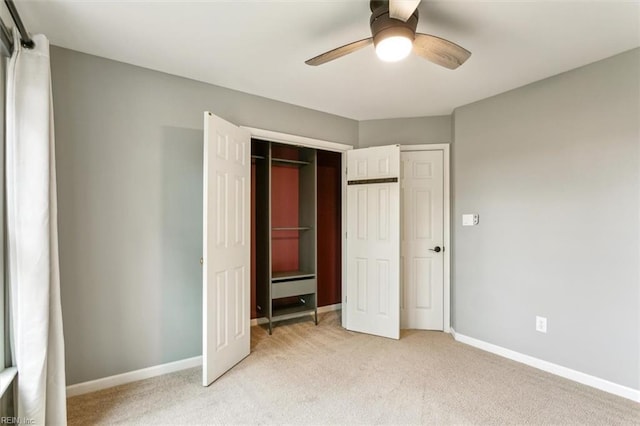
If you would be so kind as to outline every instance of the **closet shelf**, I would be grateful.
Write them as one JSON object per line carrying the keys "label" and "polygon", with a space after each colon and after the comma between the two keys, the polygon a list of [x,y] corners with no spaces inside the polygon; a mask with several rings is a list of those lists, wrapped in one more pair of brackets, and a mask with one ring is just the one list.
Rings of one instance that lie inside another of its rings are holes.
{"label": "closet shelf", "polygon": [[275,231],[287,231],[298,230],[303,231],[310,230],[313,228],[304,226],[302,227],[273,227],[272,230]]}
{"label": "closet shelf", "polygon": [[314,278],[316,274],[312,272],[298,271],[280,271],[278,272],[272,272],[272,282],[276,282],[285,280],[300,279],[310,278]]}
{"label": "closet shelf", "polygon": [[289,146],[265,141],[252,140],[252,160],[254,177],[251,186],[256,188],[252,203],[252,217],[254,221],[255,247],[255,305],[263,308],[255,311],[268,320],[268,332],[272,334],[273,322],[312,314],[317,326],[317,214],[318,209],[317,190],[317,151],[310,148]]}
{"label": "closet shelf", "polygon": [[295,160],[276,158],[272,158],[272,162],[277,163],[291,165],[301,166],[310,164],[310,162],[306,161]]}
{"label": "closet shelf", "polygon": [[[293,314],[297,313],[306,312],[312,313],[316,310],[312,303],[305,303],[299,302],[299,303],[282,307],[274,308],[273,311],[273,319],[284,317]],[[309,297],[313,298],[313,295],[309,295]]]}

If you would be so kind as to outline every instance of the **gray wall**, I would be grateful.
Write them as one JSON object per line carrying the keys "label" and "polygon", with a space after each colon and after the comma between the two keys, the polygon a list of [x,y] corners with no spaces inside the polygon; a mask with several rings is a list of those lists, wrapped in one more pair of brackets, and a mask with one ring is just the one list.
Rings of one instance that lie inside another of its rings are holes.
{"label": "gray wall", "polygon": [[[202,112],[207,109],[234,123],[366,147],[394,143],[408,144],[453,142],[453,324],[460,333],[639,389],[640,330],[639,227],[639,49],[456,110],[453,118],[448,116],[362,121],[354,121],[55,47],[51,49],[57,149],[61,270],[68,385],[198,355],[201,351],[201,272],[199,261],[202,249]],[[480,227],[460,228],[461,213],[480,213]],[[534,315],[549,317],[549,332],[545,335],[534,332]]]}
{"label": "gray wall", "polygon": [[[640,48],[458,109],[454,113],[455,142],[453,146],[454,176],[454,326],[457,332],[633,388],[640,389],[640,279],[639,275],[640,113]],[[481,223],[476,227],[461,227],[461,213],[479,213]],[[540,334],[534,330],[535,315],[548,317],[548,334]]]}
{"label": "gray wall", "polygon": [[392,144],[405,144],[403,145],[421,144],[448,143],[452,141],[451,134],[451,116],[435,116],[431,117],[403,118],[359,121],[358,148],[377,146]]}
{"label": "gray wall", "polygon": [[209,110],[233,123],[356,145],[359,125],[354,121],[250,95],[59,48],[53,47],[51,51],[57,151],[61,284],[68,385],[200,355],[202,303],[200,258],[202,254],[202,166],[203,112]]}

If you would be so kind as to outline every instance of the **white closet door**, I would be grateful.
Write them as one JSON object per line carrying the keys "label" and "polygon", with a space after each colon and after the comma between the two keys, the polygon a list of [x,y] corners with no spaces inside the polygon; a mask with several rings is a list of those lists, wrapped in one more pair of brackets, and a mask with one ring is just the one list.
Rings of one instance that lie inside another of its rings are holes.
{"label": "white closet door", "polygon": [[251,184],[250,171],[250,133],[209,113],[205,113],[204,134],[204,167],[203,316],[203,385],[207,386],[248,355],[250,351],[250,199]]}
{"label": "white closet door", "polygon": [[400,330],[400,272],[399,268],[400,248],[400,196],[399,183],[400,161],[400,146],[389,146],[352,150],[347,152],[347,304],[347,328],[354,331],[398,339]]}

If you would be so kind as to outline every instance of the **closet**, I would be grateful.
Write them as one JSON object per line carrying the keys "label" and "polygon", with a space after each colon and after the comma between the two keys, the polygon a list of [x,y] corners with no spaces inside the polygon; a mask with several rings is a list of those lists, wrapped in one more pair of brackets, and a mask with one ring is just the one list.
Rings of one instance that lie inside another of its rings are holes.
{"label": "closet", "polygon": [[340,233],[341,195],[340,166],[340,154],[258,140],[251,140],[251,192],[251,221],[252,243],[251,252],[252,318],[265,318],[270,335],[275,322],[296,317],[311,315],[316,324],[318,320],[319,293],[323,293],[324,305],[340,303],[340,272],[339,268],[341,256]]}
{"label": "closet", "polygon": [[203,185],[203,380],[205,387],[250,353],[251,333],[249,318],[256,319],[258,324],[268,323],[269,332],[273,331],[274,322],[303,315],[317,322],[319,307],[339,308],[343,275],[346,282],[341,324],[345,329],[398,339],[402,322],[405,326],[449,331],[449,146],[445,144],[400,146],[392,145],[353,149],[349,146],[265,130],[237,126],[205,111]]}

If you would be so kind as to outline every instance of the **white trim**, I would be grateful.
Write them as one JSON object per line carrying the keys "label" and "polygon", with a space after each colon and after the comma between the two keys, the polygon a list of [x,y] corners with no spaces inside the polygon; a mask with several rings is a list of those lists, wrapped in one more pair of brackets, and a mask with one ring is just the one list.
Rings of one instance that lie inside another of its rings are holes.
{"label": "white trim", "polygon": [[14,380],[17,374],[17,367],[9,367],[4,369],[4,370],[0,372],[0,398],[3,397],[6,391]]}
{"label": "white trim", "polygon": [[640,402],[640,390],[638,390],[618,384],[584,373],[562,366],[527,355],[467,336],[457,333],[451,327],[451,333],[455,340],[495,354],[530,366],[564,378],[619,396],[636,402]]}
{"label": "white trim", "polygon": [[250,132],[252,137],[269,141],[318,149],[337,152],[345,152],[354,148],[353,146],[339,143],[316,139],[302,136],[294,135],[273,131],[244,126],[239,126],[246,129]]}
{"label": "white trim", "polygon": [[441,143],[439,144],[424,144],[404,145],[400,145],[401,152],[421,151],[430,150],[444,150],[449,151],[450,143]]}
{"label": "white trim", "polygon": [[[347,154],[343,152],[342,159],[342,189],[341,212],[341,224],[342,242],[341,251],[342,255],[341,264],[341,288],[342,306],[347,307],[347,225],[347,181],[348,183],[347,174]],[[341,324],[343,328],[348,329],[347,315],[342,315]]]}
{"label": "white trim", "polygon": [[450,235],[451,231],[450,216],[450,205],[451,201],[450,190],[450,144],[443,144],[442,148],[444,155],[444,195],[444,212],[443,216],[444,220],[444,294],[444,332],[449,332],[451,327],[451,315],[450,311],[451,299],[450,272],[452,249]]}
{"label": "white trim", "polygon": [[163,364],[98,379],[71,385],[66,387],[67,398],[116,386],[133,382],[158,376],[182,370],[202,366],[202,356],[197,356],[191,358]]}
{"label": "white trim", "polygon": [[342,304],[340,303],[335,304],[318,307],[318,313],[323,313],[335,311],[343,309],[342,308]]}
{"label": "white trim", "polygon": [[[317,310],[319,314],[322,313],[333,311],[341,310],[342,306],[341,302],[336,304],[318,307]],[[267,318],[263,317],[259,317],[261,318],[257,318],[251,319],[250,325],[253,326],[260,325],[268,323]],[[283,319],[295,318],[305,316],[298,313],[294,313],[289,316],[284,316]],[[312,315],[312,313],[308,313],[308,315]]]}

